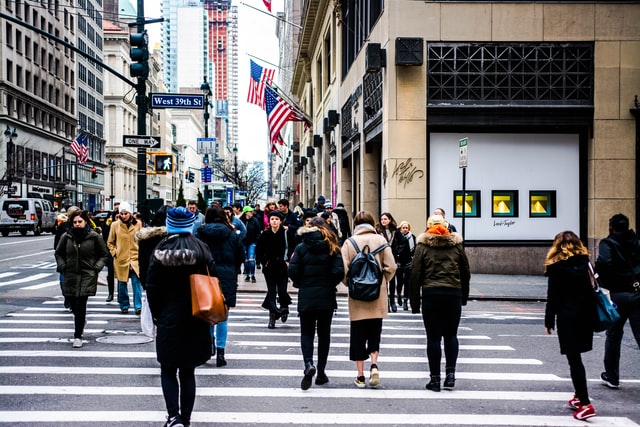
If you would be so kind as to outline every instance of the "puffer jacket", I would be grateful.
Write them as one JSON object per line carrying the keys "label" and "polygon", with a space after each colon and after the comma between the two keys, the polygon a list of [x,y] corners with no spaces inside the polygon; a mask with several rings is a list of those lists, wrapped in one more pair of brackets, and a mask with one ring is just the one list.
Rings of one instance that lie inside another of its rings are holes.
{"label": "puffer jacket", "polygon": [[98,275],[105,265],[108,259],[108,253],[104,241],[98,233],[87,226],[83,231],[83,235],[80,241],[76,242],[71,229],[62,235],[55,252],[55,257],[57,265],[57,271],[64,274],[62,290],[64,296],[95,296],[97,288]]}
{"label": "puffer jacket", "polygon": [[470,273],[468,259],[462,246],[463,238],[458,233],[442,234],[432,234],[427,232],[420,234],[417,238],[417,243],[414,255],[409,285],[409,292],[412,312],[420,312],[420,290],[423,296],[430,294],[440,294],[461,296],[463,305],[466,305],[469,293]]}
{"label": "puffer jacket", "polygon": [[344,267],[340,251],[333,254],[329,254],[329,247],[318,227],[300,227],[297,234],[302,237],[302,242],[296,246],[288,267],[288,273],[293,282],[293,286],[299,289],[298,296],[298,312],[314,310],[331,310],[337,308],[336,293],[336,286],[344,279]]}
{"label": "puffer jacket", "polygon": [[148,269],[153,252],[158,243],[164,239],[168,234],[164,225],[159,227],[146,227],[142,228],[135,233],[134,238],[138,246],[138,254],[139,278],[143,289],[146,289],[146,278]]}
{"label": "puffer jacket", "polygon": [[203,364],[210,359],[212,347],[209,324],[192,315],[190,280],[190,274],[206,274],[206,266],[213,277],[217,275],[216,267],[208,247],[202,242],[190,234],[174,235],[167,236],[158,244],[153,252],[147,276],[147,294],[150,310],[157,326],[156,349],[158,362],[169,367],[194,367]]}
{"label": "puffer jacket", "polygon": [[244,260],[244,250],[239,236],[233,229],[222,223],[211,223],[203,225],[197,229],[196,236],[208,246],[215,261],[216,265],[217,273],[226,302],[229,307],[235,307],[237,290],[238,285],[237,278],[240,271],[240,266]]}
{"label": "puffer jacket", "polygon": [[[387,318],[388,309],[388,283],[394,276],[397,266],[392,252],[391,247],[386,247],[383,251],[379,252],[376,257],[383,273],[383,278],[381,286],[381,290],[379,298],[371,302],[356,300],[348,298],[350,320],[355,321],[369,319]],[[387,242],[384,236],[377,234],[373,226],[366,224],[361,224],[355,227],[352,238],[354,238],[361,251],[367,244],[371,252]],[[346,285],[349,268],[351,262],[357,253],[351,242],[347,239],[341,249],[345,272],[345,277],[342,282]]]}

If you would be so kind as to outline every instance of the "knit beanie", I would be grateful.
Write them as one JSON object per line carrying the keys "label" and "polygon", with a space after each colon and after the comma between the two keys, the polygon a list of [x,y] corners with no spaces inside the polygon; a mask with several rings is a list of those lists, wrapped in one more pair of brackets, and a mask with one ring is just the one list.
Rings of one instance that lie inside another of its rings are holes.
{"label": "knit beanie", "polygon": [[181,207],[171,208],[167,211],[166,224],[167,232],[168,234],[191,233],[196,219],[196,215],[184,207],[180,206]]}

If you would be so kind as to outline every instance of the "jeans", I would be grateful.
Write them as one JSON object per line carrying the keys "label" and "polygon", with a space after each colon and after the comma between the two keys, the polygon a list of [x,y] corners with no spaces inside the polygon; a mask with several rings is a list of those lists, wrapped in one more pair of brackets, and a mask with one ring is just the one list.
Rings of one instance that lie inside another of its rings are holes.
{"label": "jeans", "polygon": [[210,325],[210,330],[213,343],[215,339],[215,347],[218,349],[224,349],[226,345],[228,330],[228,326],[229,312],[227,318],[224,322],[221,322],[215,325]]}
{"label": "jeans", "polygon": [[[137,310],[142,308],[142,288],[141,283],[138,277],[134,271],[130,270],[129,273],[129,277],[131,280],[133,292],[134,305],[134,309]],[[130,303],[129,299],[127,282],[125,282],[118,280],[118,302],[121,310],[128,310],[130,307]]]}
{"label": "jeans", "polygon": [[445,353],[446,367],[455,369],[457,361],[459,346],[457,335],[461,314],[461,297],[451,295],[423,294],[422,299],[422,315],[427,337],[427,354],[431,376],[440,376],[441,369],[440,365],[442,352],[440,342],[444,340],[444,349]]}
{"label": "jeans", "polygon": [[[61,292],[62,294],[63,288],[64,278],[64,274],[60,272],[59,276],[59,280]],[[64,307],[65,309],[69,309],[70,308],[70,304],[69,297],[63,295],[64,299]]]}
{"label": "jeans", "polygon": [[623,336],[625,324],[628,318],[636,342],[640,347],[640,292],[611,292],[612,301],[617,305],[617,310],[620,316],[619,320],[607,330],[606,334],[604,364],[605,370],[608,378],[614,383],[618,383],[620,377],[619,366],[621,351],[621,344]]}
{"label": "jeans", "polygon": [[251,243],[245,246],[245,251],[246,257],[244,265],[244,274],[250,276],[255,276],[256,263],[255,260],[255,251],[256,243]]}
{"label": "jeans", "polygon": [[114,269],[113,258],[109,252],[107,263],[107,277],[108,295],[111,296],[114,294],[114,286],[115,282]]}

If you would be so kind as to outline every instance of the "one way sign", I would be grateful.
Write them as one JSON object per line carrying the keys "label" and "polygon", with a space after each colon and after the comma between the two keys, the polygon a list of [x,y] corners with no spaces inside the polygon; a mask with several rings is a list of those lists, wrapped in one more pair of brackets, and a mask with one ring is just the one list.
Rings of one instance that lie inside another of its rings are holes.
{"label": "one way sign", "polygon": [[130,135],[123,135],[123,147],[137,147],[156,148],[160,147],[161,142],[161,138],[158,136],[131,135]]}

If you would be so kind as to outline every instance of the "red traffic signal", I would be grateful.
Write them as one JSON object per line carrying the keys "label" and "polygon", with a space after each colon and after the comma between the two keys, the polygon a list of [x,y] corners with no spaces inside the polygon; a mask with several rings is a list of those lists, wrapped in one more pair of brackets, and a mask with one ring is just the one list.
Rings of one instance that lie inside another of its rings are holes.
{"label": "red traffic signal", "polygon": [[97,171],[96,167],[92,167],[91,170],[91,177],[92,179],[96,179],[97,177]]}

